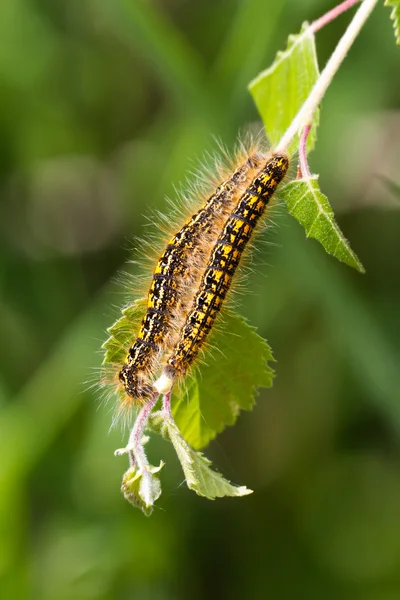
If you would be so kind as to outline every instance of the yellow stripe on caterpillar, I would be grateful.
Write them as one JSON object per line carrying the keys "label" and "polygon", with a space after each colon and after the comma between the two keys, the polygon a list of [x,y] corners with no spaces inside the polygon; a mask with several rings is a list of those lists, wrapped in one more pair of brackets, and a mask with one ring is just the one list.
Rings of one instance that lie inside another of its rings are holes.
{"label": "yellow stripe on caterpillar", "polygon": [[215,191],[202,206],[169,241],[154,270],[151,284],[147,299],[147,308],[134,343],[129,349],[125,362],[119,374],[119,380],[126,393],[125,401],[128,406],[133,401],[141,402],[153,394],[152,374],[156,371],[161,354],[175,344],[173,332],[179,330],[179,322],[183,322],[187,310],[186,306],[191,303],[190,290],[197,287],[211,248],[213,247],[222,227],[238,200],[261,167],[264,157],[254,150],[245,159]]}

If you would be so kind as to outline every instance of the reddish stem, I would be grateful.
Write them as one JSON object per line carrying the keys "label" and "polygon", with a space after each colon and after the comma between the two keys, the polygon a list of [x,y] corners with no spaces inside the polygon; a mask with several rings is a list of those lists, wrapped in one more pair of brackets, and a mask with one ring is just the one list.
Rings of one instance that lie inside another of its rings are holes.
{"label": "reddish stem", "polygon": [[172,416],[171,407],[171,391],[170,391],[164,395],[163,398],[163,409],[167,414],[168,416]]}
{"label": "reddish stem", "polygon": [[151,398],[148,399],[139,412],[137,416],[129,437],[128,443],[126,447],[115,451],[115,455],[120,455],[128,452],[131,467],[136,465],[140,470],[144,471],[149,466],[142,442],[142,438],[150,415],[157,402],[159,396],[156,391]]}
{"label": "reddish stem", "polygon": [[310,28],[311,32],[314,33],[319,30],[339,16],[341,14],[349,9],[361,0],[346,0],[334,8],[318,19],[311,23]]}
{"label": "reddish stem", "polygon": [[[148,399],[139,412],[137,416],[128,442],[128,446],[132,445],[133,447],[137,448],[141,447],[141,442],[148,420],[153,409],[158,399],[158,393],[154,393],[153,396]],[[135,452],[135,456],[137,460],[137,457]]]}

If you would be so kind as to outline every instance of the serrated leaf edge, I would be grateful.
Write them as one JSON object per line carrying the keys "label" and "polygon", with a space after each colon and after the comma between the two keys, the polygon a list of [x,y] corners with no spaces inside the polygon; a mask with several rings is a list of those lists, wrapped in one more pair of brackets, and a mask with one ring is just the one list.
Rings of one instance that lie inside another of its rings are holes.
{"label": "serrated leaf edge", "polygon": [[384,6],[392,8],[392,10],[390,14],[390,18],[393,22],[393,26],[397,45],[400,45],[400,0],[385,0]]}
{"label": "serrated leaf edge", "polygon": [[[298,181],[306,183],[309,191],[313,197],[318,208],[318,213],[315,218],[314,221],[307,231],[304,226],[300,223],[304,229],[307,238],[312,237],[312,239],[317,239],[311,235],[312,229],[321,215],[324,215],[329,222],[333,231],[337,237],[337,243],[332,252],[327,250],[324,245],[320,242],[328,254],[330,254],[336,258],[338,258],[335,253],[338,247],[342,243],[344,243],[355,264],[358,271],[365,274],[365,269],[355,253],[351,248],[347,240],[340,229],[334,218],[334,213],[332,208],[331,212],[327,212],[321,205],[316,194],[316,190],[311,183],[315,182],[318,186],[318,191],[323,194],[319,187],[318,183],[319,177],[315,175],[306,179],[292,181],[284,187],[288,187],[294,184]],[[299,203],[304,200],[307,194],[303,194],[288,211],[291,215]],[[297,219],[293,214],[292,216],[297,220]]]}
{"label": "serrated leaf edge", "polygon": [[290,55],[296,48],[300,44],[308,37],[312,40],[314,36],[307,22],[305,22],[299,34],[290,34],[288,38],[287,48],[284,50],[279,50],[276,55],[274,60],[270,67],[264,70],[247,85],[249,89],[258,84],[260,80],[272,74],[283,61],[290,56]]}
{"label": "serrated leaf edge", "polygon": [[[239,497],[251,494],[253,491],[244,486],[237,486],[232,484],[217,472],[210,468],[211,461],[200,452],[194,451],[184,439],[172,417],[168,416],[165,419],[165,424],[167,428],[169,438],[174,447],[183,470],[188,488],[194,491],[199,495],[207,498],[213,500],[218,497]],[[216,489],[218,489],[218,484],[225,486],[233,492],[231,493],[220,494],[207,493],[206,491],[208,486],[203,475],[201,479],[196,477],[196,461],[200,462],[200,468],[205,470],[209,473],[211,480],[214,484]]]}

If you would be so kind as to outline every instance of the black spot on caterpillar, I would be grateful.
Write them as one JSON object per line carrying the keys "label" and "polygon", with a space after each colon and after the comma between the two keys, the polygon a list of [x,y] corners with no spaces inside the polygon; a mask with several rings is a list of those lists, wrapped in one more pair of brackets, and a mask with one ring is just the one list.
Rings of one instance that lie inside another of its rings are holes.
{"label": "black spot on caterpillar", "polygon": [[141,403],[154,392],[151,378],[155,371],[162,352],[172,346],[179,332],[179,322],[183,322],[187,310],[187,306],[191,301],[192,288],[197,286],[206,264],[208,256],[226,220],[239,199],[261,167],[264,157],[260,152],[253,151],[248,153],[242,162],[216,189],[203,205],[168,242],[155,267],[147,299],[147,308],[135,341],[128,351],[125,362],[119,373],[119,379],[126,393],[124,404],[130,406],[133,400]]}

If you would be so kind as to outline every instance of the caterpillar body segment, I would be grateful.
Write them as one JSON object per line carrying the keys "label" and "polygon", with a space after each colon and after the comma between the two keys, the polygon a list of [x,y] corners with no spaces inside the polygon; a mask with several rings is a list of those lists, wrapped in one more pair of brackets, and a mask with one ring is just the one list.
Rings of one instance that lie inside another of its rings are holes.
{"label": "caterpillar body segment", "polygon": [[161,394],[171,389],[174,381],[185,374],[197,356],[211,330],[231,286],[232,280],[244,251],[256,227],[277,187],[287,173],[289,162],[286,155],[278,154],[269,158],[248,187],[227,219],[217,239],[202,276],[199,287],[185,321],[178,340],[169,358],[161,376],[154,386]]}
{"label": "caterpillar body segment", "polygon": [[130,347],[124,364],[119,374],[119,380],[126,391],[128,405],[130,398],[141,402],[153,394],[152,377],[163,350],[174,345],[174,336],[178,336],[179,323],[183,323],[185,312],[191,300],[188,296],[193,287],[197,288],[201,275],[207,262],[207,257],[217,238],[222,227],[238,200],[261,167],[264,157],[255,151],[245,156],[246,158],[215,191],[200,208],[169,241],[155,267],[147,299],[147,308],[134,344]]}

